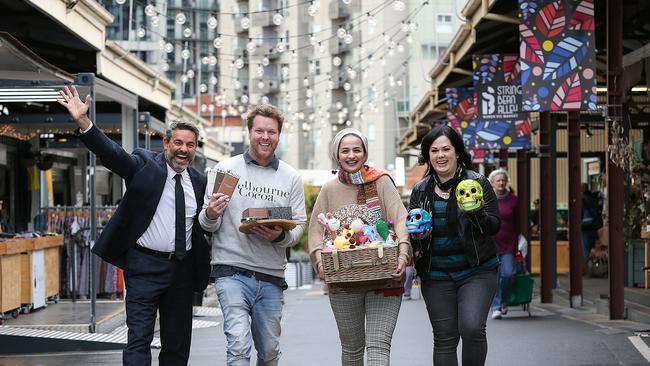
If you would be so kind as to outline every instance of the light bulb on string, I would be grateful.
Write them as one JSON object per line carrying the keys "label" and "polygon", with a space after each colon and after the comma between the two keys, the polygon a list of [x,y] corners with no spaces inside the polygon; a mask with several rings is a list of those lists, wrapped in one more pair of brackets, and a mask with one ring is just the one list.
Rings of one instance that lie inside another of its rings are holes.
{"label": "light bulb on string", "polygon": [[146,34],[146,32],[145,28],[141,27],[137,30],[137,34],[136,32],[138,38],[144,38]]}
{"label": "light bulb on string", "polygon": [[217,84],[218,80],[216,76],[212,75],[209,79],[209,83],[214,86],[215,85]]}
{"label": "light bulb on string", "polygon": [[269,98],[267,96],[263,96],[261,99],[261,103],[264,104],[268,104],[269,102]]}
{"label": "light bulb on string", "polygon": [[349,82],[345,82],[343,86],[343,87],[345,91],[349,91],[351,88],[351,84]]}
{"label": "light bulb on string", "polygon": [[212,113],[212,111],[213,113],[215,109],[215,105],[211,103],[211,104],[208,105],[208,111]]}
{"label": "light bulb on string", "polygon": [[274,25],[279,26],[283,23],[284,18],[282,14],[278,12],[275,13],[272,19]]}
{"label": "light bulb on string", "polygon": [[262,77],[264,74],[264,67],[260,64],[258,64],[256,70],[257,75],[260,77]]}
{"label": "light bulb on string", "polygon": [[183,12],[179,13],[175,16],[175,21],[180,25],[186,24],[185,23],[187,19]]}
{"label": "light bulb on string", "polygon": [[257,85],[259,89],[263,89],[265,85],[265,83],[264,82],[260,80]]}
{"label": "light bulb on string", "polygon": [[413,40],[413,37],[409,34],[408,36],[407,34],[406,41],[408,44],[412,44]]}
{"label": "light bulb on string", "polygon": [[190,38],[192,35],[192,29],[188,27],[187,27],[183,29],[183,36],[187,38]]}
{"label": "light bulb on string", "polygon": [[332,78],[328,79],[327,86],[328,84],[328,89],[333,89],[334,87],[334,83],[332,79],[330,79]]}
{"label": "light bulb on string", "polygon": [[240,80],[237,79],[234,83],[234,88],[237,90],[241,88],[241,84]]}
{"label": "light bulb on string", "polygon": [[343,4],[348,5],[351,3],[351,0],[341,0]]}
{"label": "light bulb on string", "polygon": [[276,51],[279,53],[281,53],[285,51],[286,49],[286,43],[281,39],[280,39],[276,46]]}
{"label": "light bulb on string", "polygon": [[415,32],[416,31],[418,27],[418,23],[414,22],[409,22],[409,29],[411,32]]}
{"label": "light bulb on string", "polygon": [[164,51],[169,54],[173,52],[174,51],[174,47],[172,43],[168,42],[165,44]]}
{"label": "light bulb on string", "polygon": [[368,77],[368,73],[367,70],[364,69],[362,72],[362,78],[365,79]]}
{"label": "light bulb on string", "polygon": [[340,111],[343,107],[343,106],[342,102],[338,101],[337,101],[335,105],[337,109],[338,110]]}
{"label": "light bulb on string", "polygon": [[154,5],[150,4],[149,4],[145,7],[144,11],[146,16],[152,17],[153,16],[157,13],[156,12]]}
{"label": "light bulb on string", "polygon": [[395,0],[393,3],[393,9],[397,11],[402,11],[405,9],[405,5],[404,1],[400,0]]}
{"label": "light bulb on string", "polygon": [[246,46],[246,48],[249,53],[249,54],[253,54],[256,50],[257,47],[254,41],[250,39]]}
{"label": "light bulb on string", "polygon": [[243,60],[241,57],[238,57],[235,61],[234,66],[238,69],[242,69],[244,65],[244,61]]}
{"label": "light bulb on string", "polygon": [[337,34],[338,38],[342,39],[346,36],[347,32],[345,28],[341,27],[339,27],[337,31]]}
{"label": "light bulb on string", "polygon": [[342,39],[344,39],[344,43],[348,44],[348,45],[352,43],[353,41],[353,37],[350,33],[346,34],[344,38]]}
{"label": "light bulb on string", "polygon": [[151,17],[150,22],[151,26],[155,28],[159,26],[160,21],[158,16],[156,15],[155,15]]}
{"label": "light bulb on string", "polygon": [[290,70],[288,66],[283,66],[281,70],[282,74],[285,78],[289,76]]}
{"label": "light bulb on string", "polygon": [[249,100],[249,97],[245,94],[243,94],[240,98],[241,103],[243,104],[247,104]]}
{"label": "light bulb on string", "polygon": [[209,65],[214,66],[217,64],[217,60],[216,56],[212,55],[210,56],[209,57]]}
{"label": "light bulb on string", "polygon": [[377,26],[377,21],[375,17],[369,13],[368,14],[368,25],[374,28],[375,27]]}
{"label": "light bulb on string", "polygon": [[209,57],[205,56],[201,59],[202,64],[207,65],[209,62]]}
{"label": "light bulb on string", "polygon": [[340,57],[339,56],[335,56],[332,60],[333,65],[338,67],[339,66],[341,65],[342,61]]}
{"label": "light bulb on string", "polygon": [[207,25],[209,29],[214,29],[218,26],[218,22],[217,18],[213,15],[212,15],[208,18],[207,23]]}
{"label": "light bulb on string", "polygon": [[320,54],[323,54],[325,52],[325,48],[323,44],[320,41],[318,44],[318,50]]}
{"label": "light bulb on string", "polygon": [[316,37],[312,34],[311,36],[310,34],[309,41],[312,46],[316,46],[318,42],[317,41]]}
{"label": "light bulb on string", "polygon": [[207,85],[202,83],[201,85],[200,83],[200,89],[201,93],[206,93],[208,89],[208,86]]}
{"label": "light bulb on string", "polygon": [[207,112],[208,108],[209,107],[205,104],[201,104],[200,109],[202,113],[203,113]]}
{"label": "light bulb on string", "polygon": [[409,32],[409,24],[407,22],[403,21],[402,20],[400,28],[402,32],[406,33]]}
{"label": "light bulb on string", "polygon": [[296,50],[292,50],[291,55],[292,59],[296,59],[297,58],[297,54]]}
{"label": "light bulb on string", "polygon": [[387,54],[387,56],[391,57],[393,56],[395,52],[393,48],[390,48]]}
{"label": "light bulb on string", "polygon": [[118,5],[122,5],[125,4],[126,0],[115,0],[115,1]]}
{"label": "light bulb on string", "polygon": [[218,49],[221,48],[222,44],[222,40],[220,36],[218,36],[214,39],[213,44],[213,46]]}
{"label": "light bulb on string", "polygon": [[188,70],[187,73],[188,78],[190,78],[190,79],[194,78],[195,74],[194,70]]}
{"label": "light bulb on string", "polygon": [[318,11],[319,10],[317,4],[316,6],[313,2],[308,6],[307,10],[309,15],[313,17],[314,17],[317,15]]}
{"label": "light bulb on string", "polygon": [[402,53],[404,52],[404,46],[400,43],[398,43],[396,47],[397,51],[397,52]]}
{"label": "light bulb on string", "polygon": [[396,83],[398,86],[402,86],[403,82],[401,78],[397,80]]}
{"label": "light bulb on string", "polygon": [[181,76],[181,82],[183,83],[187,83],[189,79],[187,75],[186,76],[185,74]]}
{"label": "light bulb on string", "polygon": [[310,74],[312,74],[312,75],[316,73],[316,65],[312,62],[310,62],[308,69]]}
{"label": "light bulb on string", "polygon": [[167,63],[163,63],[162,66],[162,70],[165,72],[169,71],[169,64]]}
{"label": "light bulb on string", "polygon": [[309,78],[307,77],[306,76],[303,80],[303,85],[306,87],[308,87],[310,83],[309,82]]}
{"label": "light bulb on string", "polygon": [[185,60],[189,59],[190,57],[190,51],[187,49],[183,49],[181,52],[181,58]]}
{"label": "light bulb on string", "polygon": [[311,98],[313,95],[313,90],[311,88],[307,88],[306,91],[306,96],[307,98]]}
{"label": "light bulb on string", "polygon": [[286,91],[287,89],[287,84],[284,82],[283,81],[280,85],[280,91]]}
{"label": "light bulb on string", "polygon": [[352,69],[348,71],[348,76],[349,74],[350,79],[354,80],[356,78],[357,74],[356,70]]}
{"label": "light bulb on string", "polygon": [[248,16],[245,15],[241,18],[240,23],[241,27],[246,30],[249,29],[250,25],[250,20]]}
{"label": "light bulb on string", "polygon": [[261,63],[262,65],[266,67],[267,66],[270,64],[270,59],[266,56],[262,58]]}

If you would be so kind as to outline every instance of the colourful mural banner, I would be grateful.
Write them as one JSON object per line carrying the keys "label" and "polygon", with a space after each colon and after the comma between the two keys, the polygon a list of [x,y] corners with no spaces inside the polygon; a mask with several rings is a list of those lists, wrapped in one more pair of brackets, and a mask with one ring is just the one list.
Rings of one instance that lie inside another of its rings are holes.
{"label": "colourful mural banner", "polygon": [[474,90],[471,88],[446,88],[446,94],[448,106],[447,117],[450,126],[456,130],[462,137],[466,148],[469,151],[474,163],[481,163],[484,161],[485,151],[477,148],[475,136],[476,123],[475,118],[476,118],[474,96]]}
{"label": "colourful mural banner", "polygon": [[523,112],[521,106],[522,88],[520,84],[520,69],[517,55],[488,54],[490,55],[473,55],[474,71],[473,75],[476,111],[476,120],[474,133],[476,146],[481,149],[530,149],[530,134],[531,130],[528,112]]}
{"label": "colourful mural banner", "polygon": [[596,76],[594,4],[592,0],[519,0],[520,34],[520,51],[521,83],[523,87],[523,111],[551,111],[596,110]]}

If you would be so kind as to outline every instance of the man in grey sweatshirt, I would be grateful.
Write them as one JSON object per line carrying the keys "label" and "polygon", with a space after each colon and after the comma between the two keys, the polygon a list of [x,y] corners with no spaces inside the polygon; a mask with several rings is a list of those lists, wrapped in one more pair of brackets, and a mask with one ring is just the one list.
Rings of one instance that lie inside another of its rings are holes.
{"label": "man in grey sweatshirt", "polygon": [[[227,340],[227,364],[231,366],[250,365],[250,357],[253,340],[258,354],[258,365],[277,365],[280,357],[279,338],[283,299],[283,290],[287,288],[284,278],[284,271],[286,264],[286,249],[296,244],[303,232],[306,218],[303,186],[301,178],[295,170],[275,156],[284,117],[278,109],[268,104],[254,106],[247,116],[247,123],[250,139],[250,147],[243,154],[232,157],[217,164],[214,169],[221,171],[228,171],[239,175],[239,180],[231,197],[220,193],[212,194],[212,188],[209,182],[199,221],[204,230],[212,233],[212,276],[216,279],[215,286],[224,319],[224,330]],[[249,235],[239,231],[243,211],[249,208],[265,208],[269,207],[291,207],[292,218],[302,223],[290,230],[284,230],[279,226],[254,226]]]}

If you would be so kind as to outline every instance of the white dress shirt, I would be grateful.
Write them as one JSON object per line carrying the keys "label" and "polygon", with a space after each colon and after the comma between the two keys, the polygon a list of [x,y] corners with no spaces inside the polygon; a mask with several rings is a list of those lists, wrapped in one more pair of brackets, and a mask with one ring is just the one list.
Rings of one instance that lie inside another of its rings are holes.
{"label": "white dress shirt", "polygon": [[[168,173],[163,192],[150,225],[137,242],[141,246],[151,249],[164,252],[175,252],[175,186],[176,182],[174,178],[177,173],[166,163]],[[197,210],[197,206],[192,183],[187,169],[180,173],[182,176],[182,183],[185,199],[185,216],[186,248],[189,252],[192,246],[191,238],[193,219]],[[90,125],[85,129],[81,131],[82,134],[88,132],[94,124],[90,121]]]}
{"label": "white dress shirt", "polygon": [[[137,243],[142,246],[151,249],[164,252],[173,252],[175,248],[175,186],[176,182],[174,177],[177,173],[166,163],[167,171],[167,176],[164,189],[152,220],[148,228],[138,240]],[[181,173],[182,178],[181,180],[184,192],[185,200],[185,218],[186,248],[189,252],[192,246],[191,238],[193,219],[197,211],[197,206],[194,192],[191,180],[187,169]]]}

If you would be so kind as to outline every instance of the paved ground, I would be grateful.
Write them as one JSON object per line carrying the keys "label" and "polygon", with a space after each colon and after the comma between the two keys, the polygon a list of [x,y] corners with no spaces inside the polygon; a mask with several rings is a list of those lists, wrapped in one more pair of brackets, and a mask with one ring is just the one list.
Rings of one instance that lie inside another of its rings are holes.
{"label": "paved ground", "polygon": [[[545,365],[649,365],[641,352],[650,352],[645,342],[646,338],[640,337],[634,332],[650,329],[650,325],[623,321],[608,321],[606,317],[595,313],[595,307],[588,304],[584,308],[572,309],[559,301],[555,304],[540,304],[536,296],[533,302],[533,317],[518,309],[512,309],[503,320],[488,320],[488,338],[489,344],[488,365],[498,366]],[[336,328],[327,297],[316,287],[286,291],[286,304],[284,310],[282,344],[283,354],[280,364],[284,366],[327,366],[340,364],[339,357],[340,348]],[[394,337],[391,365],[431,365],[432,338],[431,329],[422,300],[403,301]],[[0,366],[8,365],[25,366],[115,365],[121,363],[121,352],[97,352],[88,354],[75,353],[39,355],[0,356]],[[221,327],[222,322],[220,316],[207,316],[199,319],[219,322],[219,326],[194,329],[190,365],[225,365],[225,341]],[[158,351],[153,350],[155,360]]]}

